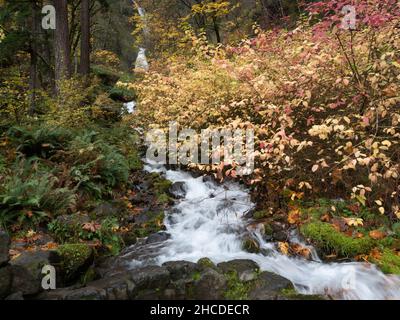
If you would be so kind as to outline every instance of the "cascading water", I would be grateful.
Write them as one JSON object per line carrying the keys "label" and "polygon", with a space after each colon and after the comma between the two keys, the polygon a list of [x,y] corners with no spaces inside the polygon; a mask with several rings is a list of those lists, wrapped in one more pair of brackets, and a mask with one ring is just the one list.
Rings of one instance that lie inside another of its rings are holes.
{"label": "cascading water", "polygon": [[[161,264],[167,261],[185,260],[195,262],[206,256],[216,263],[236,259],[249,259],[257,262],[262,270],[276,273],[292,281],[298,291],[303,294],[317,294],[328,295],[336,299],[400,299],[400,277],[385,275],[372,264],[355,262],[343,263],[322,263],[312,248],[313,261],[285,256],[275,249],[275,244],[264,241],[260,231],[251,231],[261,244],[261,249],[268,254],[259,254],[249,253],[243,250],[241,236],[246,230],[246,224],[243,215],[255,206],[250,200],[249,193],[238,184],[230,183],[219,185],[209,181],[204,181],[202,177],[194,178],[188,173],[180,171],[165,170],[162,166],[147,164],[144,169],[150,172],[164,172],[166,178],[173,182],[185,182],[186,196],[170,211],[165,220],[165,224],[170,237],[167,241],[142,248],[142,256],[138,255],[132,259],[132,267],[142,264],[152,263]],[[291,241],[300,242],[294,235]],[[128,251],[135,251],[135,246]]]}
{"label": "cascading water", "polygon": [[[140,71],[138,70],[147,72],[149,70],[149,66],[146,55],[146,48],[140,46],[137,58],[135,64],[135,70]],[[134,1],[134,3],[137,7],[138,12],[142,20],[144,25],[143,32],[145,40],[144,42],[147,43],[146,39],[148,38],[149,32],[147,25],[146,19],[145,10],[142,8]]]}

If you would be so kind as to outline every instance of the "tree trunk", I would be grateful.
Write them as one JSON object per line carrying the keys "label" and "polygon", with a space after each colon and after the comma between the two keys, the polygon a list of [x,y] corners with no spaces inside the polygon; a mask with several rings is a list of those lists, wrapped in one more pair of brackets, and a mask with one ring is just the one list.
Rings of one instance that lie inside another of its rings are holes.
{"label": "tree trunk", "polygon": [[89,0],[82,0],[81,5],[81,44],[80,67],[80,73],[85,76],[88,76],[90,71],[90,23],[89,4]]}
{"label": "tree trunk", "polygon": [[36,39],[38,29],[37,26],[38,19],[37,18],[37,6],[35,0],[31,4],[32,15],[31,18],[31,30],[32,32],[30,48],[30,80],[29,82],[30,98],[29,115],[33,115],[35,111],[36,107],[36,92],[38,85],[38,68],[37,49],[38,51]]}
{"label": "tree trunk", "polygon": [[[56,11],[56,19],[55,42],[55,78],[56,82],[65,79],[69,79],[71,75],[70,47],[69,42],[68,12],[67,0],[54,0],[54,4]],[[55,85],[58,87],[58,84]]]}

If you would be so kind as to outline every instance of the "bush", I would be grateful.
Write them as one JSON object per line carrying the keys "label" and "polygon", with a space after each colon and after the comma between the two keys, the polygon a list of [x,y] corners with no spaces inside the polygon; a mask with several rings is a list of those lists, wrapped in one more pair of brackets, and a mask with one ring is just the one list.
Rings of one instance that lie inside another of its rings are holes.
{"label": "bush", "polygon": [[47,159],[57,151],[66,149],[73,136],[72,132],[69,130],[58,126],[36,125],[38,126],[18,127],[12,127],[7,134],[12,143],[16,145],[18,151],[29,157],[35,156]]}
{"label": "bush", "polygon": [[77,187],[99,198],[106,193],[110,194],[112,188],[121,186],[127,182],[129,175],[129,167],[128,162],[115,146],[107,144],[102,140],[96,138],[97,132],[86,132],[73,140],[67,153],[67,160],[71,165],[71,176]]}
{"label": "bush", "polygon": [[26,222],[36,224],[41,222],[49,217],[67,211],[75,202],[75,195],[73,190],[66,188],[57,187],[58,178],[42,169],[37,161],[20,159],[15,164],[11,174],[6,177],[4,183],[0,188],[0,223],[6,226],[14,222],[22,223]]}

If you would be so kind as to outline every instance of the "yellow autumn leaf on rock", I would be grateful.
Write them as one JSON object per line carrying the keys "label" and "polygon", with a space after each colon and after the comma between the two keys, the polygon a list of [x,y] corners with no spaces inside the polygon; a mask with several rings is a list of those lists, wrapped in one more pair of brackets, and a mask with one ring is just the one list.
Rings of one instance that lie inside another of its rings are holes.
{"label": "yellow autumn leaf on rock", "polygon": [[278,245],[279,250],[282,254],[287,255],[289,254],[289,244],[286,242],[279,242]]}

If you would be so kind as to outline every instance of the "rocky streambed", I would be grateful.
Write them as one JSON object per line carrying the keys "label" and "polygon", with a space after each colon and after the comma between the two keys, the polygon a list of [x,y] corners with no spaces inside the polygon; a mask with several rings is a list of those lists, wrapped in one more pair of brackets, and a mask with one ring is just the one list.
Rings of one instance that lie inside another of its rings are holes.
{"label": "rocky streambed", "polygon": [[[73,247],[66,245],[62,250],[43,252],[26,252],[9,264],[6,254],[9,241],[4,239],[0,248],[1,266],[0,298],[17,299],[21,298],[44,299],[248,299],[400,299],[400,280],[398,276],[385,275],[372,264],[359,262],[325,263],[321,261],[313,247],[305,244],[297,235],[286,230],[283,222],[276,221],[271,226],[271,232],[266,232],[264,224],[253,223],[250,213],[254,206],[246,189],[235,183],[218,184],[208,177],[197,177],[185,172],[174,170],[167,170],[162,166],[151,164],[144,167],[146,171],[163,175],[170,181],[169,192],[176,202],[166,212],[162,231],[155,229],[153,233],[146,233],[117,256],[93,262],[93,252],[77,245]],[[41,268],[45,264],[57,265],[59,289],[45,292],[40,287],[42,277]],[[283,253],[279,245],[284,240],[306,250],[309,254],[292,257]],[[146,226],[148,212],[134,218]],[[146,201],[140,195],[131,201]]]}

